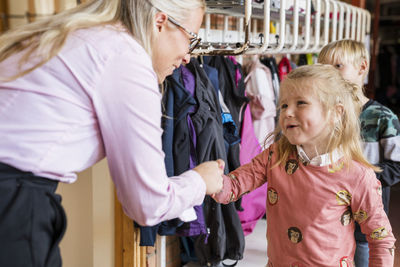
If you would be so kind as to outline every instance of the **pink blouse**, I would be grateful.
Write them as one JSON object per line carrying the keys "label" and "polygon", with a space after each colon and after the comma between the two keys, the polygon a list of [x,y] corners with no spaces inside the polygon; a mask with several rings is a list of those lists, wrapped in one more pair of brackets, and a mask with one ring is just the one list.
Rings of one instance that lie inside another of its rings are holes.
{"label": "pink blouse", "polygon": [[[183,211],[192,206],[201,204],[205,194],[205,184],[197,172],[189,171],[178,177],[167,178],[161,140],[161,97],[151,59],[140,45],[127,33],[111,25],[79,30],[70,35],[61,51],[47,63],[15,81],[0,83],[0,161],[25,171],[30,171],[37,175],[68,183],[74,182],[77,178],[75,173],[84,170],[106,156],[119,198],[127,215],[142,225],[152,225],[164,220],[178,217]],[[0,77],[15,74],[20,56],[17,54],[0,63]]]}

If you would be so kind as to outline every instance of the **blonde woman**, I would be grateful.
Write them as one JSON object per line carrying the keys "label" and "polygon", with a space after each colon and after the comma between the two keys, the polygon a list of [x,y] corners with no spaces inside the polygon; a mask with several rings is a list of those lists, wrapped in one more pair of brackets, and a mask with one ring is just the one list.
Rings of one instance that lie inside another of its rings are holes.
{"label": "blonde woman", "polygon": [[190,52],[199,44],[198,34],[205,8],[204,0],[93,0],[53,17],[20,27],[0,35],[0,266],[62,266],[58,246],[65,229],[65,215],[58,196],[54,193],[59,182],[72,183],[77,178],[75,173],[84,170],[106,156],[119,198],[127,215],[142,225],[153,225],[161,221],[178,217],[188,208],[201,204],[206,194],[213,194],[222,188],[223,161],[207,162],[179,176],[167,179],[161,142],[162,130],[160,126],[161,115],[159,83],[183,62],[189,62]]}
{"label": "blonde woman", "polygon": [[[249,163],[224,176],[224,186],[222,191],[214,196],[216,200],[222,203],[234,201],[243,194],[255,189],[268,181],[268,190],[273,188],[276,195],[273,202],[267,198],[267,210],[268,266],[353,266],[353,257],[356,244],[354,238],[355,220],[359,222],[362,232],[366,234],[371,247],[370,252],[370,266],[393,266],[395,241],[389,221],[384,211],[379,190],[381,186],[374,172],[380,170],[368,162],[363,155],[360,144],[358,119],[359,109],[355,110],[353,101],[358,101],[357,86],[346,81],[334,67],[329,65],[311,65],[300,67],[292,71],[282,83],[279,102],[280,113],[278,126],[275,131],[278,140]],[[366,214],[366,218],[361,216],[348,216],[351,222],[343,221],[344,214],[356,214],[362,212]]]}

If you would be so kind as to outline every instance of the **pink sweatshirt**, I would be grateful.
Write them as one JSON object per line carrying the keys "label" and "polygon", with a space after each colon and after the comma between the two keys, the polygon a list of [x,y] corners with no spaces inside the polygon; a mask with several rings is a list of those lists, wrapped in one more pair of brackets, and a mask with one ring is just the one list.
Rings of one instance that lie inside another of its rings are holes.
{"label": "pink sweatshirt", "polygon": [[[188,208],[202,203],[205,195],[205,184],[198,173],[194,171],[185,172],[179,177],[167,178],[161,140],[162,133],[161,122],[161,97],[151,59],[142,47],[126,32],[113,26],[105,26],[80,30],[71,34],[60,52],[48,62],[27,75],[8,83],[0,83],[0,161],[25,171],[30,171],[37,175],[64,182],[71,183],[76,180],[76,173],[88,168],[106,156],[119,199],[127,215],[139,223],[152,225],[164,220],[175,218]],[[19,55],[15,55],[0,63],[0,76],[15,74]]]}
{"label": "pink sweatshirt", "polygon": [[224,177],[224,189],[214,198],[219,202],[226,203],[234,201],[242,195],[262,185],[268,181],[267,204],[267,213],[268,266],[274,267],[285,266],[353,266],[353,257],[355,249],[354,228],[354,220],[360,223],[362,232],[366,234],[370,248],[370,266],[376,266],[389,267],[394,265],[393,249],[395,241],[389,221],[383,209],[380,183],[376,178],[373,170],[353,161],[349,169],[345,164],[340,170],[334,170],[327,166],[304,165],[297,155],[292,155],[283,166],[272,167],[276,161],[276,145],[273,144],[247,164],[241,167]]}

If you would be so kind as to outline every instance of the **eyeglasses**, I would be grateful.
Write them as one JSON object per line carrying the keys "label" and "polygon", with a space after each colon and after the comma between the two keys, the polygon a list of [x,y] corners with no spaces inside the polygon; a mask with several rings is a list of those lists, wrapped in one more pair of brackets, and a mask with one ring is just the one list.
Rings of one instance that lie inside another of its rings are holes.
{"label": "eyeglasses", "polygon": [[189,52],[190,53],[192,53],[194,49],[196,49],[199,45],[201,41],[201,38],[196,34],[190,31],[185,28],[172,18],[169,16],[168,15],[168,20],[173,24],[181,29],[191,36],[193,37],[191,39],[190,37]]}

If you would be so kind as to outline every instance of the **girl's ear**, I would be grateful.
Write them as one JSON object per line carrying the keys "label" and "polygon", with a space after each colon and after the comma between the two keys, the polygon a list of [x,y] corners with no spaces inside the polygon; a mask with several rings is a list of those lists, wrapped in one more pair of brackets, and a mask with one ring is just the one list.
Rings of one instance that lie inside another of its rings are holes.
{"label": "girl's ear", "polygon": [[338,104],[335,106],[334,123],[336,123],[341,120],[342,117],[344,113],[344,108],[342,104]]}
{"label": "girl's ear", "polygon": [[168,20],[168,15],[166,13],[162,12],[157,12],[155,16],[155,24],[159,32],[160,32],[167,26]]}
{"label": "girl's ear", "polygon": [[365,72],[368,71],[368,65],[367,60],[363,60],[360,65],[359,71],[359,75],[364,75]]}

